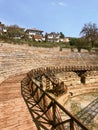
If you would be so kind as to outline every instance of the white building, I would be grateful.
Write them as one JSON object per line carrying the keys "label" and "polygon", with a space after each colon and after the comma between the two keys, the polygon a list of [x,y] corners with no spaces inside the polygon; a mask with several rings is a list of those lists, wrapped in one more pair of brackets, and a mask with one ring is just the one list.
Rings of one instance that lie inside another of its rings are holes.
{"label": "white building", "polygon": [[5,24],[4,24],[0,22],[0,31],[1,35],[3,31],[5,34],[7,31]]}
{"label": "white building", "polygon": [[42,38],[43,34],[42,36],[43,31],[41,30],[39,30],[35,28],[31,29],[28,29],[25,31],[28,35],[30,39],[34,39],[36,41],[42,41]]}
{"label": "white building", "polygon": [[58,33],[53,32],[46,34],[46,38],[48,42],[59,42],[60,38],[60,34]]}

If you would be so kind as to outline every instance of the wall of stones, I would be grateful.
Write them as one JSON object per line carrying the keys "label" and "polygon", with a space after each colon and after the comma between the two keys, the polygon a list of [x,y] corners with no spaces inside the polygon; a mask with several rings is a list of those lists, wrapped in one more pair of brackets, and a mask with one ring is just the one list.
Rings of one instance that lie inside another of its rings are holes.
{"label": "wall of stones", "polygon": [[87,71],[83,76],[85,77],[85,81],[87,81],[84,83],[89,84],[98,83],[98,71]]}
{"label": "wall of stones", "polygon": [[81,84],[80,77],[74,72],[63,72],[58,74],[57,73],[57,77],[62,81],[64,81],[65,84],[70,87],[74,86],[74,87],[80,84]]}
{"label": "wall of stones", "polygon": [[82,83],[81,81],[81,77],[79,77],[77,73],[73,72],[65,72],[59,73],[56,75],[57,77],[58,78],[62,81],[64,81],[64,84],[67,85],[68,89],[67,93],[59,97],[58,100],[61,104],[61,101],[63,105],[70,97],[72,97],[77,96],[83,94],[93,92],[95,93],[98,92],[98,71],[86,71],[82,76],[86,77],[85,78],[85,83]]}
{"label": "wall of stones", "polygon": [[85,66],[87,64],[94,65],[98,64],[98,56],[94,54],[89,55],[89,53],[88,52],[82,53],[81,54],[76,52],[70,53],[71,52],[70,49],[63,49],[63,51],[59,51],[59,48],[42,48],[30,47],[26,45],[16,45],[4,43],[0,43],[0,82],[4,81],[4,80],[10,76],[23,73],[26,73],[32,69],[35,68],[50,66],[66,66],[77,65],[77,66],[81,65]]}

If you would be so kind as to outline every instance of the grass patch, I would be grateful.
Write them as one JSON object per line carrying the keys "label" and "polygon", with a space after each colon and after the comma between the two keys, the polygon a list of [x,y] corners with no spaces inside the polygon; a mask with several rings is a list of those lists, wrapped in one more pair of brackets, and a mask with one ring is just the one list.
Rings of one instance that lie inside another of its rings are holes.
{"label": "grass patch", "polygon": [[71,104],[71,111],[74,115],[78,113],[81,109],[81,105],[79,103],[73,102]]}
{"label": "grass patch", "polygon": [[[68,43],[58,42],[60,43],[50,42],[39,42],[33,41],[29,39],[28,40],[22,39],[16,39],[8,38],[10,39],[5,38],[7,39],[3,39],[3,41],[11,44],[20,44],[18,45],[26,44],[30,46],[39,47],[51,48],[56,47],[60,47],[60,51],[61,50],[64,48],[70,48],[70,44]],[[2,42],[2,39],[1,40]]]}

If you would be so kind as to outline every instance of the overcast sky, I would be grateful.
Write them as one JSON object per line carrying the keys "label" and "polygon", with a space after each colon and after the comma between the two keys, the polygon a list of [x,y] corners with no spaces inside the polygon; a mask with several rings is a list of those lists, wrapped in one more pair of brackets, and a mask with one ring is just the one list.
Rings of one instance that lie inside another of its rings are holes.
{"label": "overcast sky", "polygon": [[62,32],[67,36],[75,37],[79,37],[79,34],[84,24],[89,22],[96,23],[98,26],[98,0],[0,0],[0,21],[7,25],[12,25],[16,24],[20,26],[20,27],[29,28],[35,28],[43,30],[45,32]]}

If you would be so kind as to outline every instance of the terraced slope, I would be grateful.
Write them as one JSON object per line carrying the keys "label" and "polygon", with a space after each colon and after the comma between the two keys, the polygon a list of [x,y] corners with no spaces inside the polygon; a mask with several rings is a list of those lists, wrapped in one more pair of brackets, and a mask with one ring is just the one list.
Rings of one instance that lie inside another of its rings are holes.
{"label": "terraced slope", "polygon": [[82,66],[89,65],[94,65],[98,64],[98,55],[94,54],[89,54],[88,52],[82,53],[73,52],[72,54],[70,51],[70,49],[63,49],[63,51],[59,51],[59,48],[39,48],[19,45],[15,45],[9,44],[3,43],[5,44],[0,44],[0,83],[8,77],[12,75],[24,73],[26,73],[33,68],[36,68],[50,66],[63,66],[61,65],[68,66],[75,65],[79,66],[84,65]]}

